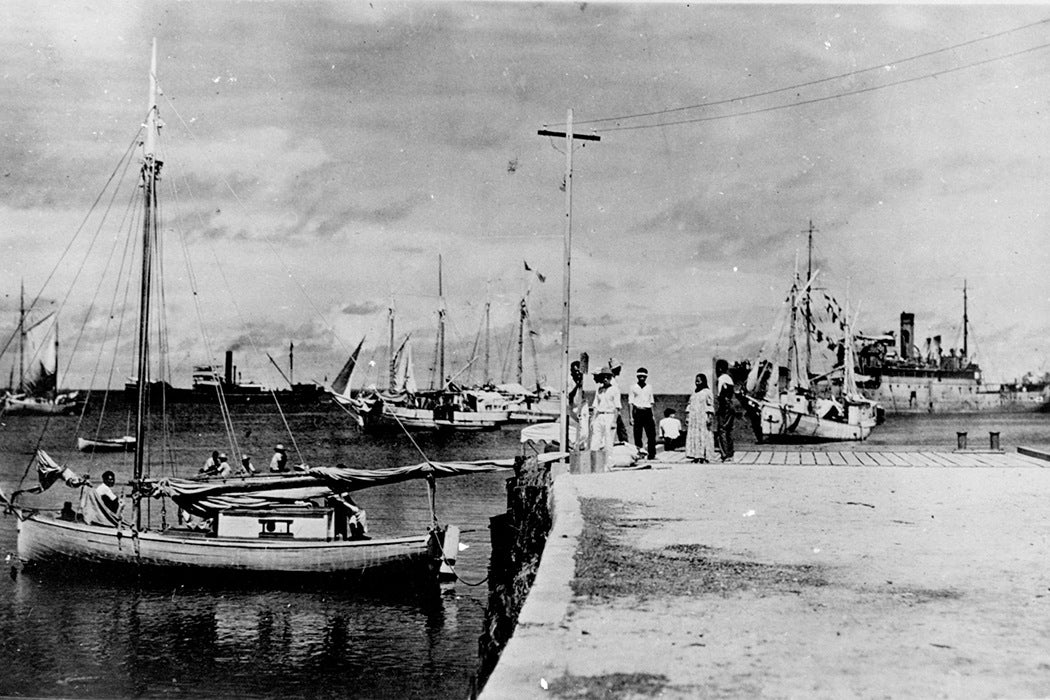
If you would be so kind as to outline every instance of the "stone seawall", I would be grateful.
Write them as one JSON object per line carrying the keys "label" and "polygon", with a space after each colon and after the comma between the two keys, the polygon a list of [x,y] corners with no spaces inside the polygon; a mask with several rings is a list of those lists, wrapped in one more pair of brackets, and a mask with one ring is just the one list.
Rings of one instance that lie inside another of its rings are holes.
{"label": "stone seawall", "polygon": [[484,631],[479,640],[479,667],[475,690],[482,688],[498,662],[501,653],[514,632],[519,614],[532,586],[552,523],[551,506],[552,498],[550,465],[534,456],[520,459],[515,466],[515,476],[507,480],[507,511],[490,519],[492,552],[489,570],[489,594]]}

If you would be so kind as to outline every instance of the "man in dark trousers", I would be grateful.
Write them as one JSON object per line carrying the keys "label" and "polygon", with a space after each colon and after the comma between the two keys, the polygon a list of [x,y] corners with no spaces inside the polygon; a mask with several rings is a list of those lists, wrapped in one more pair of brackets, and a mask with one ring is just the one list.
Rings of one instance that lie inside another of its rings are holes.
{"label": "man in dark trousers", "polygon": [[637,381],[630,389],[628,401],[630,406],[633,429],[634,443],[640,454],[642,450],[642,435],[644,430],[647,443],[647,455],[650,460],[654,459],[656,454],[656,428],[654,416],[654,398],[652,387],[647,383],[648,373],[646,368],[640,367],[636,372]]}

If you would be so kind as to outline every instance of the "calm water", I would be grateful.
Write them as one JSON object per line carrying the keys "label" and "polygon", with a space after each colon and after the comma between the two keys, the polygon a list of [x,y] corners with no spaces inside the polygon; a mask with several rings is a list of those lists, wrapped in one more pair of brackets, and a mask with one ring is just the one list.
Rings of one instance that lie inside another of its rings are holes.
{"label": "calm water", "polygon": [[[315,587],[271,589],[87,580],[23,572],[0,580],[0,694],[54,697],[465,697],[475,668],[488,588],[460,583],[446,591],[358,591]],[[863,446],[889,448],[912,446],[952,449],[958,429],[968,431],[971,448],[987,445],[988,431],[999,431],[1002,447],[1013,451],[1017,445],[1050,448],[1050,414],[891,417]],[[317,464],[345,463],[355,467],[381,467],[417,463],[421,456],[404,436],[363,436],[335,410],[286,414],[306,461]],[[488,519],[505,508],[504,473],[438,481],[438,516],[467,530],[462,539],[471,547],[461,553],[457,570],[465,581],[480,582],[486,577],[489,556]],[[372,535],[416,533],[430,521],[422,483],[365,490],[356,499],[367,509]],[[229,452],[220,421],[199,407],[178,406],[176,416],[180,429],[171,436],[169,448],[186,466],[182,476],[195,471],[213,449]],[[0,487],[10,494],[26,471],[47,418],[7,416],[0,427]],[[473,434],[417,436],[424,451],[434,460],[513,456],[518,451],[516,429]],[[41,443],[59,462],[96,476],[112,468],[121,482],[131,474],[130,459],[124,455],[90,456],[73,451],[77,417],[51,419],[47,438]],[[290,443],[279,414],[260,406],[235,421],[242,450],[253,454],[257,468],[266,464],[274,442]],[[14,518],[0,517],[0,553],[15,552]],[[60,483],[36,501],[53,508],[72,498],[73,492]],[[106,434],[124,434],[127,415],[111,410]],[[754,444],[744,420],[738,422],[737,443],[742,450]],[[670,406],[682,411],[686,397],[663,397],[658,409]],[[95,419],[89,417],[81,433],[93,433]]]}

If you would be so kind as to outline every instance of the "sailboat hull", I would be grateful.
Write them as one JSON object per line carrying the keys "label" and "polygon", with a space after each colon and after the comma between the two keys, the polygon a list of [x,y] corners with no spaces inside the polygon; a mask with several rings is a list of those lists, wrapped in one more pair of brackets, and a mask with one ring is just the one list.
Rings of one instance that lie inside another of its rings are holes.
{"label": "sailboat hull", "polygon": [[428,552],[428,536],[352,541],[276,541],[175,534],[147,531],[134,536],[131,531],[67,521],[34,513],[18,523],[18,557],[27,565],[63,565],[76,564],[95,567],[132,566],[159,572],[192,571],[194,575],[214,574],[347,575],[416,567],[424,570],[432,565],[433,559]]}
{"label": "sailboat hull", "polygon": [[761,435],[764,440],[778,441],[860,441],[866,439],[875,423],[874,418],[868,420],[859,412],[850,420],[842,421],[823,418],[816,415],[795,410],[790,406],[748,398],[749,411],[756,412],[761,426]]}
{"label": "sailboat hull", "polygon": [[65,415],[75,413],[78,405],[72,401],[56,401],[42,398],[28,397],[19,398],[9,397],[3,400],[4,413],[12,415]]}

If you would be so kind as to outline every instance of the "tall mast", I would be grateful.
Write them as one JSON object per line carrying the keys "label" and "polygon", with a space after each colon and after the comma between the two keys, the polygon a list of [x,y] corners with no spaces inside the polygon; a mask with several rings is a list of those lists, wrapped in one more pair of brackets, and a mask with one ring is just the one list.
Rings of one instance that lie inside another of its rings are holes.
{"label": "tall mast", "polygon": [[21,393],[25,391],[25,373],[24,356],[25,334],[25,319],[24,296],[24,280],[22,280],[20,287],[20,297],[19,326],[18,330],[19,336],[19,373],[18,392]]}
{"label": "tall mast", "polygon": [[962,354],[963,358],[968,358],[968,304],[966,280],[964,278],[964,286],[963,290],[964,294],[963,336],[963,350]]}
{"label": "tall mast", "polygon": [[484,369],[483,384],[487,385],[491,378],[489,373],[490,367],[490,302],[486,301],[485,306],[485,338],[484,361]]}
{"label": "tall mast", "polygon": [[294,341],[290,341],[289,346],[289,383],[294,389]]}
{"label": "tall mast", "polygon": [[389,351],[390,355],[389,364],[389,382],[388,386],[390,391],[394,390],[396,379],[396,369],[395,364],[396,360],[395,353],[396,352],[394,344],[395,340],[394,335],[394,311],[393,298],[391,298],[390,306],[388,310],[389,332]]}
{"label": "tall mast", "polygon": [[524,296],[520,302],[518,331],[517,346],[516,371],[516,383],[523,385],[523,365],[524,343],[524,329],[527,310]]}
{"label": "tall mast", "polygon": [[[807,379],[810,377],[812,352],[811,341],[811,330],[812,322],[810,298],[811,296],[811,288],[807,286],[806,295],[805,311],[806,331],[806,357],[805,368]],[[808,236],[808,247],[807,282],[812,281],[812,245],[814,229],[812,219],[807,230]]]}
{"label": "tall mast", "polygon": [[442,258],[439,253],[438,278],[439,307],[438,314],[438,376],[440,389],[444,391],[445,385],[445,317],[445,307],[443,293],[442,264]]}
{"label": "tall mast", "polygon": [[[149,355],[148,334],[151,288],[152,243],[156,233],[156,184],[161,164],[155,157],[158,127],[156,74],[157,70],[157,58],[156,39],[152,43],[151,64],[149,78],[149,100],[143,145],[143,158],[141,172],[144,203],[142,242],[142,262],[140,292],[140,308],[137,346],[138,360],[137,407],[135,435],[136,439],[133,472],[136,483],[142,479],[144,471],[145,444],[147,431],[147,389],[149,381]],[[136,526],[141,528],[141,512],[139,499],[134,499]]]}

